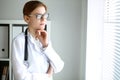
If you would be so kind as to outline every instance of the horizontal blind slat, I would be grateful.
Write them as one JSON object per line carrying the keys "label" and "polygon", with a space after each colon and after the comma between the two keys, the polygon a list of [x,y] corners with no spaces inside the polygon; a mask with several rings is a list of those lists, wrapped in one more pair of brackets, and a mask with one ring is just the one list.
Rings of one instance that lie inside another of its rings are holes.
{"label": "horizontal blind slat", "polygon": [[[106,0],[105,4],[104,21],[104,54],[102,55],[106,55],[103,58],[103,74],[107,73],[109,74],[103,75],[103,80],[105,80],[110,79],[107,77],[111,77],[111,80],[120,80],[120,0]],[[111,70],[104,70],[107,68],[106,65],[110,67],[108,68],[111,68]],[[113,75],[111,76],[107,76],[106,78],[106,75]]]}

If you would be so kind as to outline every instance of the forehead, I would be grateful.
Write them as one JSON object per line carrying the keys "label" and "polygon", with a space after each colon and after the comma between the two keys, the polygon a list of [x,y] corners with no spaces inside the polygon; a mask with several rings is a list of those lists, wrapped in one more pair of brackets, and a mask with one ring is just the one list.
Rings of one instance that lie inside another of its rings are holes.
{"label": "forehead", "polygon": [[45,7],[41,6],[37,7],[37,8],[33,10],[31,14],[42,14],[46,13]]}

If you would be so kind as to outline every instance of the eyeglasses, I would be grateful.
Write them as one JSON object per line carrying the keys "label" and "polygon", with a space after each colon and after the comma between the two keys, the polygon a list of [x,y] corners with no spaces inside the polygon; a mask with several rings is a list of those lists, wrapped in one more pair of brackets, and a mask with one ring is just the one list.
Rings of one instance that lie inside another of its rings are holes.
{"label": "eyeglasses", "polygon": [[43,18],[48,19],[49,17],[49,13],[44,13],[46,14],[32,14],[28,16],[36,16],[36,20],[37,18],[39,20]]}

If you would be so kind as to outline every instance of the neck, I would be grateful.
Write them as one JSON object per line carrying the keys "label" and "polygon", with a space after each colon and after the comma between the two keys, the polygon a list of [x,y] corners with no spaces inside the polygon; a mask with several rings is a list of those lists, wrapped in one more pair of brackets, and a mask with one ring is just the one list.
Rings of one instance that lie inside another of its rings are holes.
{"label": "neck", "polygon": [[34,37],[35,37],[35,30],[29,27],[28,30],[29,33]]}

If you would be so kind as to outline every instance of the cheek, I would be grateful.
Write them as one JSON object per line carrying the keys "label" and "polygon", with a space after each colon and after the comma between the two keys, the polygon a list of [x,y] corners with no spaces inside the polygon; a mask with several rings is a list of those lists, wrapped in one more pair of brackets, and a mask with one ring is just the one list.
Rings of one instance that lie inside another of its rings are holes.
{"label": "cheek", "polygon": [[29,26],[35,26],[36,25],[36,21],[34,20],[30,20],[29,22]]}
{"label": "cheek", "polygon": [[31,20],[29,23],[29,26],[32,26],[33,24],[33,22]]}

